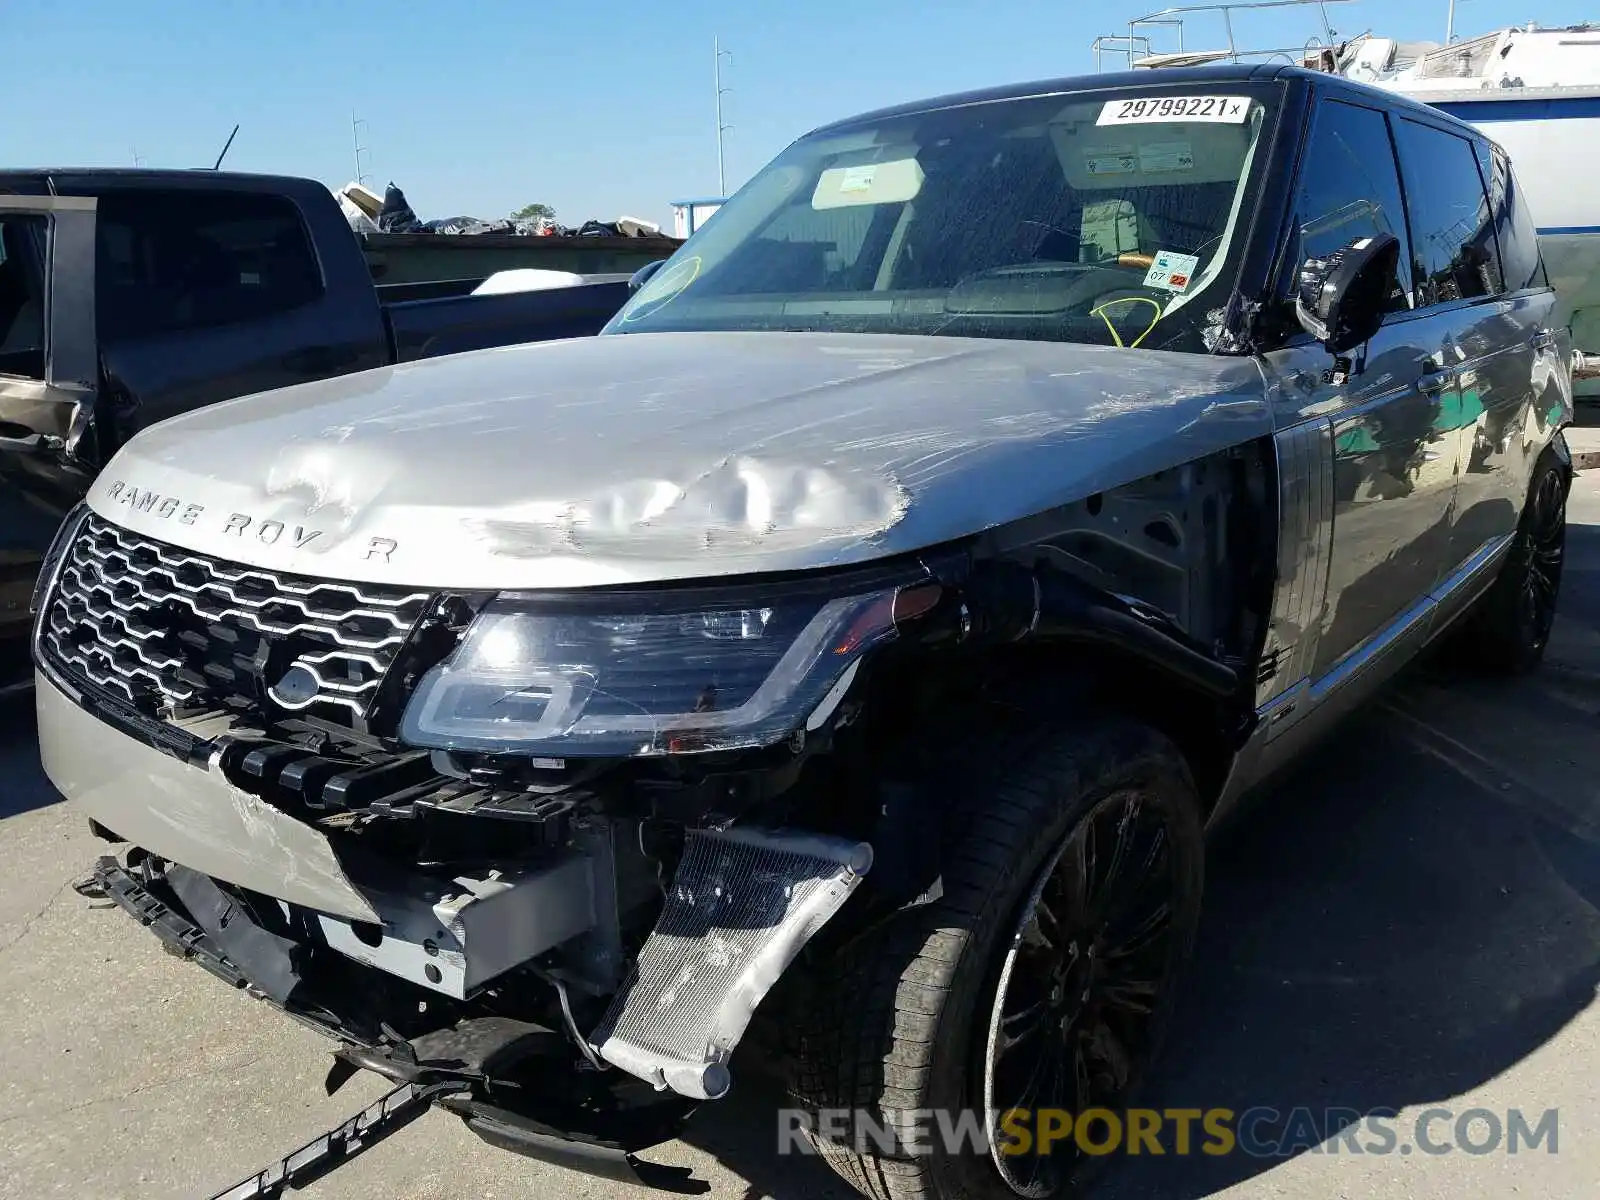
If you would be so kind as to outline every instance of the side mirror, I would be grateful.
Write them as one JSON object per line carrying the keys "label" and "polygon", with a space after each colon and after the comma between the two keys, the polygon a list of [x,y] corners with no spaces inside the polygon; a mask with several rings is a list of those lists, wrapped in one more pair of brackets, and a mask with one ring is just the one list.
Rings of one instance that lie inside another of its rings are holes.
{"label": "side mirror", "polygon": [[1379,329],[1398,273],[1399,240],[1392,234],[1381,233],[1359,238],[1323,257],[1306,259],[1300,268],[1296,298],[1296,315],[1302,327],[1323,343],[1330,353],[1338,355],[1369,340]]}
{"label": "side mirror", "polygon": [[662,259],[651,262],[640,268],[630,276],[629,285],[630,292],[638,292],[648,281],[668,260]]}

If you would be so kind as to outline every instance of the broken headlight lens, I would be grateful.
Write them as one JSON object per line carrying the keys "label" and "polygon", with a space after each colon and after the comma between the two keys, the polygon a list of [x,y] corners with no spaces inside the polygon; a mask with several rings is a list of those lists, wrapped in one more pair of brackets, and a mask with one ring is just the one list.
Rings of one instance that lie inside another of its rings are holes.
{"label": "broken headlight lens", "polygon": [[452,657],[423,676],[404,713],[401,740],[417,747],[540,755],[613,757],[712,751],[772,745],[804,725],[824,703],[835,704],[850,683],[846,676],[866,651],[894,637],[898,588],[879,584],[851,595],[789,588],[551,596],[502,595],[480,613]]}

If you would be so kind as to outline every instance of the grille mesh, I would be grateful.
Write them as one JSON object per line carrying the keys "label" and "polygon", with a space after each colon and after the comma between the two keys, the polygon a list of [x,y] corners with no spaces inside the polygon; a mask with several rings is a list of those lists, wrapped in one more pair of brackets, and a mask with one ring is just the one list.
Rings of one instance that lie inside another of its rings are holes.
{"label": "grille mesh", "polygon": [[[151,716],[166,708],[255,707],[271,702],[286,710],[365,717],[385,673],[432,597],[428,593],[291,576],[194,554],[121,529],[90,515],[67,552],[41,621],[40,648],[68,678],[118,696]],[[304,688],[269,702],[266,689],[292,667],[299,667]]]}
{"label": "grille mesh", "polygon": [[602,1056],[626,1070],[693,1097],[717,1096],[727,1086],[723,1068],[762,998],[812,935],[837,911],[871,865],[870,846],[824,836],[737,829],[725,831],[690,830],[673,886],[654,931],[639,953],[630,985],[621,992],[596,1033]]}

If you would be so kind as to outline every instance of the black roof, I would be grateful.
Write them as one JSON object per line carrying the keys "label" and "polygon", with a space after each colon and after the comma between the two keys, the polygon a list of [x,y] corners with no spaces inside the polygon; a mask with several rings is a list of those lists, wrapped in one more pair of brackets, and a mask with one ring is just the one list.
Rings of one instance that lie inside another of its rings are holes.
{"label": "black roof", "polygon": [[1332,92],[1342,92],[1392,108],[1403,109],[1455,127],[1480,139],[1483,132],[1430,106],[1399,94],[1340,76],[1283,63],[1222,63],[1197,66],[1102,72],[1012,84],[952,94],[897,105],[844,118],[816,128],[812,133],[827,133],[870,122],[945,109],[1085,91],[1125,89],[1147,90],[1156,86],[1186,85],[1205,86],[1233,83],[1287,81]]}
{"label": "black roof", "polygon": [[25,184],[55,194],[95,194],[106,188],[138,187],[232,189],[244,191],[298,194],[308,188],[322,188],[316,181],[304,177],[190,168],[57,167],[53,168],[8,168],[0,171],[0,190]]}

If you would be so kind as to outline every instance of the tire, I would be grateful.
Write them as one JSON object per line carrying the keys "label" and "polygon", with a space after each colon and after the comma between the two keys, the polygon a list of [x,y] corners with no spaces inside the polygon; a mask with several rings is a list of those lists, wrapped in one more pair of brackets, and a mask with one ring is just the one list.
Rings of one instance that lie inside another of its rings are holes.
{"label": "tire", "polygon": [[1487,674],[1511,676],[1533,671],[1542,660],[1552,632],[1564,560],[1567,498],[1572,477],[1564,439],[1558,438],[1537,460],[1521,516],[1506,559],[1496,579],[1479,601],[1463,626],[1458,644],[1464,649],[1466,661]]}
{"label": "tire", "polygon": [[[943,895],[849,942],[822,968],[812,1001],[797,1018],[790,1091],[797,1104],[812,1113],[811,1144],[847,1182],[874,1200],[956,1200],[1073,1194],[1087,1176],[1083,1164],[1063,1145],[1045,1166],[1048,1186],[1020,1192],[1007,1184],[987,1143],[953,1151],[917,1134],[915,1110],[982,1111],[1010,1107],[997,1090],[1018,1059],[1003,1057],[992,1077],[987,1071],[999,984],[1008,981],[1008,999],[1042,960],[1061,967],[1070,960],[1023,945],[1008,970],[1024,914],[1039,895],[1067,895],[1079,851],[1086,839],[1146,829],[1167,850],[1144,859],[1158,868],[1125,876],[1162,881],[1171,915],[1159,942],[1147,936],[1135,956],[1121,956],[1110,941],[1096,963],[1091,942],[1075,962],[1090,973],[1050,988],[1051,1000],[1082,985],[1085,999],[1071,1026],[1088,1077],[1113,1085],[1090,1102],[1115,1109],[1126,1105],[1158,1049],[1171,1014],[1176,982],[1192,953],[1203,884],[1204,835],[1189,766],[1169,740],[1145,726],[1120,719],[1100,719],[1071,730],[1012,732],[968,747],[936,775],[948,804],[941,817]],[[1112,993],[1132,995],[1131,985],[1092,975],[1110,962],[1141,963],[1161,974],[1148,1015],[1132,1017]],[[1099,1045],[1084,1033],[1093,1022],[1140,1030],[1123,1043],[1121,1087],[1084,1048]],[[820,1109],[866,1114],[876,1131],[894,1130],[893,1147],[842,1116],[847,1136],[830,1138]],[[1033,1036],[1053,1046],[1057,1010],[1050,1009]],[[1082,1109],[1076,1093],[1060,1107]]]}

